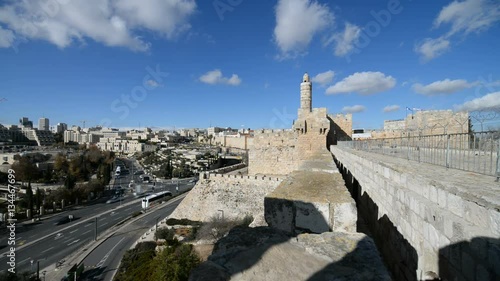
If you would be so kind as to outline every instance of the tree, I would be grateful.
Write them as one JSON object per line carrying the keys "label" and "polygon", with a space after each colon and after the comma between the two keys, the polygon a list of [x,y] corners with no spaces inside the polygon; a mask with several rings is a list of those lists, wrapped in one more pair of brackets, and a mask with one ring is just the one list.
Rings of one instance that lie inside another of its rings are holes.
{"label": "tree", "polygon": [[76,184],[76,179],[72,174],[68,174],[66,177],[64,184],[64,185],[66,188],[66,189],[70,190],[74,188]]}
{"label": "tree", "polygon": [[12,165],[12,169],[16,171],[16,179],[19,179],[20,181],[27,182],[38,179],[39,175],[39,171],[35,164],[32,163],[28,157],[23,156],[19,158],[19,160]]}
{"label": "tree", "polygon": [[200,258],[193,252],[192,248],[193,246],[189,244],[181,244],[177,246],[170,246],[163,249],[154,259],[152,267],[154,271],[151,280],[170,280],[175,281],[188,280],[191,270],[200,264]]}
{"label": "tree", "polygon": [[58,154],[55,159],[54,165],[54,169],[59,172],[60,172],[65,175],[68,173],[69,168],[69,164],[67,159],[66,156],[62,155],[63,154]]}
{"label": "tree", "polygon": [[26,194],[27,205],[27,209],[30,210],[30,214],[33,214],[33,193],[31,185],[31,183],[29,182],[27,187]]}
{"label": "tree", "polygon": [[41,193],[38,187],[36,190],[35,197],[35,201],[36,209],[39,210],[42,202],[41,197]]}

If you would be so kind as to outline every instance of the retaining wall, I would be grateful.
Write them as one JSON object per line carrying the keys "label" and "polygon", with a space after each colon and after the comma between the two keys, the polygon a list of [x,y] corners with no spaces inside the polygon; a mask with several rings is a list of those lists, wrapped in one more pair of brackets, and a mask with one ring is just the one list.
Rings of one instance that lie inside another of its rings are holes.
{"label": "retaining wall", "polygon": [[396,280],[423,280],[427,274],[435,273],[445,280],[500,280],[500,185],[494,182],[493,177],[395,158],[393,157],[331,146],[331,151],[351,193],[357,204],[359,214],[368,227]]}

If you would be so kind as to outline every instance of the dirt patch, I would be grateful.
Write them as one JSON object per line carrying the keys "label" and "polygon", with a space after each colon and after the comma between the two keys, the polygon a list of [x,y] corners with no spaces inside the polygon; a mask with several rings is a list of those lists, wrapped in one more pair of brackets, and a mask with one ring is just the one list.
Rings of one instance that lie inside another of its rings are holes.
{"label": "dirt patch", "polygon": [[189,237],[192,232],[192,228],[177,228],[174,230],[176,235],[184,237]]}
{"label": "dirt patch", "polygon": [[214,246],[214,244],[196,244],[198,245],[193,245],[193,248],[197,255],[198,255],[202,262],[207,260],[207,259],[212,253]]}

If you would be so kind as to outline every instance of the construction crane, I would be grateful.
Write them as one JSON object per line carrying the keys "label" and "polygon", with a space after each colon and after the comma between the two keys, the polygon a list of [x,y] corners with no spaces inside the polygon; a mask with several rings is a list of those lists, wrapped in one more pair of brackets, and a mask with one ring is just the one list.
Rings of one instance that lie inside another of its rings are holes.
{"label": "construction crane", "polygon": [[85,127],[86,122],[90,122],[92,120],[80,120],[79,122],[83,123],[82,124],[82,129],[86,128]]}

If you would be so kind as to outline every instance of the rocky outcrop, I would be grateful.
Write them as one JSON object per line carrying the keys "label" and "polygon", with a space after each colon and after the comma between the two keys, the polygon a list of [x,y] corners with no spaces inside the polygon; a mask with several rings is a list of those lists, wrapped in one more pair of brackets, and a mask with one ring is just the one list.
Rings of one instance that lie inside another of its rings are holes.
{"label": "rocky outcrop", "polygon": [[295,237],[277,229],[266,227],[247,228],[236,227],[228,235],[218,241],[211,256],[199,267],[194,270],[190,277],[190,281],[213,280],[355,280],[390,280],[390,277],[380,258],[375,245],[372,239],[361,233],[329,232],[321,234],[301,234]]}

